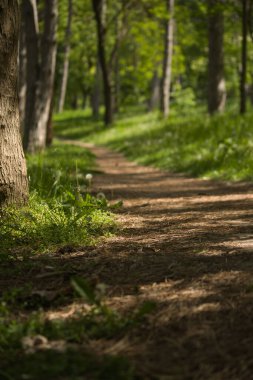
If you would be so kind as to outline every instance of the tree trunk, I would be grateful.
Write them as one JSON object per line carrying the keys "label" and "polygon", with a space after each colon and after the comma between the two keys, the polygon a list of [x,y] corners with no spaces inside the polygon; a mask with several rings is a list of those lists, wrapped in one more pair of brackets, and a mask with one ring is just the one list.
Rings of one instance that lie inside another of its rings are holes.
{"label": "tree trunk", "polygon": [[165,46],[163,66],[162,84],[161,99],[161,110],[165,118],[169,115],[170,103],[170,93],[171,81],[172,67],[173,45],[174,19],[174,0],[166,0],[168,16],[168,20],[166,21],[165,38]]}
{"label": "tree trunk", "polygon": [[55,71],[56,57],[56,37],[57,15],[57,0],[45,0],[44,17],[44,30],[41,42],[41,46],[39,46],[39,35],[38,18],[36,0],[23,0],[23,4],[24,10],[27,51],[27,87],[25,125],[24,142],[24,146],[25,150],[31,153],[44,149],[46,144],[46,139],[47,127],[50,111],[51,100],[53,93],[53,87]]}
{"label": "tree trunk", "polygon": [[49,116],[47,124],[46,139],[46,145],[47,147],[52,145],[53,139],[53,112],[54,108],[53,95],[51,99],[51,100]]}
{"label": "tree trunk", "polygon": [[31,152],[35,151],[36,143],[36,127],[38,115],[37,112],[38,89],[39,79],[39,52],[38,39],[39,27],[36,0],[24,0],[22,5],[23,7],[23,16],[25,28],[25,38],[27,54],[26,74],[27,80],[26,100],[24,124],[25,124],[23,142],[25,150]]}
{"label": "tree trunk", "polygon": [[98,53],[101,66],[102,73],[103,79],[104,95],[105,111],[104,119],[105,125],[110,125],[113,121],[113,105],[112,88],[110,75],[109,68],[107,62],[106,56],[105,41],[105,24],[103,21],[103,14],[104,0],[92,0],[93,7],[97,28]]}
{"label": "tree trunk", "polygon": [[220,8],[222,4],[221,0],[209,0],[208,5],[208,22],[209,44],[208,67],[208,110],[210,114],[217,112],[221,112],[224,110],[226,101],[226,88],[224,74],[224,56],[223,45],[224,23],[224,19],[223,12]]}
{"label": "tree trunk", "polygon": [[57,48],[56,39],[57,24],[58,14],[57,10],[58,0],[45,0],[45,19],[44,32],[42,37],[41,56],[41,72],[39,94],[39,117],[37,129],[38,131],[38,138],[39,148],[45,149],[46,140],[47,126],[50,114],[50,109],[53,93],[55,73]]}
{"label": "tree trunk", "polygon": [[19,13],[18,2],[15,0],[0,0],[0,81],[1,85],[0,98],[0,207],[12,204],[21,204],[26,202],[28,195],[28,185],[26,171],[26,166],[21,142],[19,116],[18,91],[18,52],[19,30]]}
{"label": "tree trunk", "polygon": [[156,70],[155,69],[151,83],[151,95],[148,104],[148,112],[150,112],[159,107],[160,95],[160,79],[158,75],[158,71]]}
{"label": "tree trunk", "polygon": [[19,108],[21,131],[22,136],[24,132],[25,107],[26,101],[26,79],[27,81],[26,75],[27,53],[26,49],[25,36],[25,32],[24,28],[25,28],[23,17],[20,29],[19,48]]}
{"label": "tree trunk", "polygon": [[246,112],[246,105],[247,95],[246,85],[247,63],[247,40],[248,26],[247,13],[248,1],[246,0],[242,0],[242,43],[241,68],[240,89],[240,113],[243,114]]}
{"label": "tree trunk", "polygon": [[91,96],[91,100],[92,114],[94,119],[97,120],[99,117],[100,97],[100,91],[101,73],[101,69],[99,61],[99,57],[97,57],[96,70],[94,79],[94,83]]}
{"label": "tree trunk", "polygon": [[113,103],[113,112],[117,113],[119,112],[120,104],[120,61],[119,57],[120,41],[120,25],[119,16],[116,21],[116,25],[115,36],[116,34],[115,41],[115,56],[113,64],[114,68],[114,84]]}
{"label": "tree trunk", "polygon": [[68,0],[68,18],[66,30],[65,35],[64,57],[63,69],[61,85],[59,102],[58,111],[58,112],[62,112],[64,108],[66,93],[68,79],[69,65],[70,44],[71,32],[71,24],[72,20],[73,8],[72,0]]}

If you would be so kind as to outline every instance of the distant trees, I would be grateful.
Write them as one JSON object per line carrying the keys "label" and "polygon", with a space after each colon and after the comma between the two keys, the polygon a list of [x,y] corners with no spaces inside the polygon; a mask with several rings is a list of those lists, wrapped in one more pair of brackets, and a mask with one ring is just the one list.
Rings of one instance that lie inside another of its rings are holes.
{"label": "distant trees", "polygon": [[215,112],[220,112],[224,110],[226,101],[226,86],[224,74],[224,53],[223,40],[224,28],[223,3],[221,0],[208,0],[208,39],[209,43],[208,64],[208,110],[211,115]]}
{"label": "distant trees", "polygon": [[19,116],[18,97],[18,67],[17,63],[18,53],[19,27],[19,12],[17,0],[0,0],[0,82],[1,86],[0,97],[0,208],[9,204],[21,204],[26,202],[28,194],[28,185],[26,171],[26,166],[21,142]]}
{"label": "distant trees", "polygon": [[25,28],[25,37],[27,53],[26,70],[26,102],[24,122],[24,149],[31,153],[45,148],[46,140],[47,126],[50,115],[50,109],[53,92],[56,58],[56,39],[57,17],[57,0],[44,0],[43,16],[43,31],[42,36],[40,36],[37,4],[36,0],[23,0],[23,13]]}
{"label": "distant trees", "polygon": [[233,0],[191,0],[191,8],[182,0],[90,0],[60,0],[59,7],[60,12],[59,27],[57,35],[59,48],[56,75],[55,97],[52,101],[56,50],[57,0],[21,0],[22,6],[23,32],[20,38],[20,114],[23,121],[24,146],[27,151],[33,152],[44,148],[47,134],[47,141],[51,141],[50,116],[56,107],[60,113],[64,107],[75,108],[91,106],[94,118],[98,119],[102,104],[104,108],[104,118],[105,126],[111,124],[119,109],[131,105],[147,105],[149,110],[159,108],[164,117],[168,117],[171,105],[178,107],[183,103],[192,107],[198,102],[207,102],[209,114],[224,111],[227,98],[237,101],[240,95],[240,113],[246,111],[247,81],[246,69],[247,57],[252,58],[253,50],[247,43],[249,7],[252,11],[252,2],[248,0],[237,1]]}

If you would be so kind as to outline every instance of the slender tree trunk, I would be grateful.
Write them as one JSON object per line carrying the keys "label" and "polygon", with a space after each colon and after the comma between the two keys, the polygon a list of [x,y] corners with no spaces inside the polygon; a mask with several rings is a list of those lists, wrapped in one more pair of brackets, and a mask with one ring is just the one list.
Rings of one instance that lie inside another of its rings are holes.
{"label": "slender tree trunk", "polygon": [[21,204],[26,202],[28,195],[28,185],[26,171],[26,166],[21,142],[19,116],[18,91],[18,52],[19,30],[19,13],[18,2],[15,0],[0,0],[0,81],[1,85],[0,96],[0,207],[12,204]]}
{"label": "slender tree trunk", "polygon": [[41,73],[39,93],[40,102],[39,103],[39,117],[37,131],[38,129],[38,141],[40,149],[44,149],[46,141],[47,126],[50,114],[50,109],[53,93],[55,73],[56,61],[57,46],[56,41],[56,37],[58,13],[58,0],[45,0],[45,19],[44,32],[42,37],[41,56]]}
{"label": "slender tree trunk", "polygon": [[21,133],[23,136],[24,130],[25,109],[26,99],[26,80],[27,82],[26,73],[27,55],[25,39],[25,32],[24,27],[25,29],[24,21],[23,16],[20,29],[19,48],[19,109],[20,117]]}
{"label": "slender tree trunk", "polygon": [[165,118],[169,115],[170,105],[170,93],[171,81],[172,67],[173,45],[174,19],[174,0],[166,0],[167,10],[169,18],[166,23],[165,36],[165,46],[163,66],[162,84],[161,97],[161,110]]}
{"label": "slender tree trunk", "polygon": [[120,40],[120,23],[119,16],[116,21],[116,25],[115,36],[116,34],[115,41],[115,48],[114,69],[114,88],[113,101],[114,105],[113,106],[113,110],[115,113],[119,112],[120,104],[120,62],[119,58]]}
{"label": "slender tree trunk", "polygon": [[47,124],[46,139],[46,145],[47,147],[52,145],[53,139],[53,114],[54,106],[53,97],[52,95],[50,107],[50,111],[48,120]]}
{"label": "slender tree trunk", "polygon": [[36,0],[23,0],[26,30],[27,58],[27,85],[26,108],[25,122],[24,145],[25,150],[31,153],[45,148],[46,144],[46,139],[47,127],[50,111],[51,100],[53,93],[53,88],[55,71],[56,57],[56,38],[57,16],[57,0],[45,0],[44,17],[44,29],[40,47],[39,44],[39,33],[37,7]]}
{"label": "slender tree trunk", "polygon": [[103,79],[104,94],[105,112],[104,119],[105,125],[110,125],[113,121],[113,103],[112,88],[110,74],[109,69],[106,58],[105,39],[105,26],[103,20],[103,12],[104,0],[92,0],[93,9],[94,11],[97,28],[98,51],[101,67]]}
{"label": "slender tree trunk", "polygon": [[26,73],[27,81],[26,100],[24,124],[25,124],[24,131],[23,144],[26,151],[32,152],[36,150],[37,142],[37,130],[38,108],[37,102],[38,100],[38,91],[40,71],[39,62],[39,44],[38,39],[39,29],[37,7],[36,0],[23,0],[23,16],[25,28],[25,33],[27,56]]}
{"label": "slender tree trunk", "polygon": [[222,4],[221,0],[209,0],[208,5],[208,22],[209,44],[208,67],[208,110],[210,114],[217,112],[221,112],[224,110],[226,101],[226,88],[224,74],[224,55],[223,46],[224,24],[224,20],[223,11],[221,8]]}
{"label": "slender tree trunk", "polygon": [[99,116],[100,100],[100,93],[101,73],[101,69],[99,61],[99,57],[98,55],[97,59],[95,75],[94,79],[94,83],[91,96],[91,100],[92,114],[94,119],[97,120]]}
{"label": "slender tree trunk", "polygon": [[156,70],[155,69],[151,83],[151,94],[150,98],[148,102],[148,112],[150,112],[154,110],[155,108],[159,107],[159,102],[161,97],[160,94],[160,79],[158,75],[158,71]]}
{"label": "slender tree trunk", "polygon": [[243,114],[246,112],[246,105],[247,95],[246,85],[247,63],[247,41],[248,27],[247,12],[248,4],[248,0],[242,0],[242,43],[241,68],[240,89],[240,113]]}
{"label": "slender tree trunk", "polygon": [[63,69],[61,85],[59,102],[58,111],[58,112],[62,112],[64,108],[66,93],[68,79],[69,67],[70,42],[71,34],[71,24],[72,20],[73,8],[72,0],[68,0],[68,18],[65,36],[64,57]]}

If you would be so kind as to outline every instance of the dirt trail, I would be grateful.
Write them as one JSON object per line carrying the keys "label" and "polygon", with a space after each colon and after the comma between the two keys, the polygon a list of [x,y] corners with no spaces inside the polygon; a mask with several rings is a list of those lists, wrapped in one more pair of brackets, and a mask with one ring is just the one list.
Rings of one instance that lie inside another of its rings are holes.
{"label": "dirt trail", "polygon": [[92,275],[113,287],[111,303],[126,308],[143,299],[154,299],[158,306],[145,325],[120,345],[116,346],[115,350],[130,357],[136,364],[142,379],[201,379],[248,380],[253,379],[253,228],[253,186],[246,183],[233,184],[186,178],[179,175],[172,175],[152,168],[142,167],[128,161],[121,155],[103,148],[81,143],[76,143],[81,146],[89,147],[97,157],[98,163],[104,174],[96,176],[94,185],[97,191],[102,190],[110,200],[122,199],[125,205],[117,216],[122,228],[117,236],[102,244],[93,253]]}

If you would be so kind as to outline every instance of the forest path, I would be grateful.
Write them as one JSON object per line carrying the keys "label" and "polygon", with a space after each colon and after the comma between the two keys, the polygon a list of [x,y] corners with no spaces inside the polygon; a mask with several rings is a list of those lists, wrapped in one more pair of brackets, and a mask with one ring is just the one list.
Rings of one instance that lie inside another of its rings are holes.
{"label": "forest path", "polygon": [[96,155],[98,164],[103,173],[94,177],[94,190],[104,192],[110,200],[122,199],[124,204],[117,217],[121,225],[118,235],[109,239],[93,251],[92,276],[96,276],[100,281],[112,286],[112,304],[127,308],[144,299],[154,300],[157,304],[157,309],[149,317],[146,325],[142,327],[122,345],[117,346],[120,353],[129,355],[136,364],[142,379],[219,379],[230,380],[253,379],[253,195],[253,185],[248,183],[228,183],[187,178],[180,175],[173,175],[148,167],[143,167],[128,161],[120,154],[110,151],[103,147],[98,147],[76,141],[77,145],[87,147]]}

